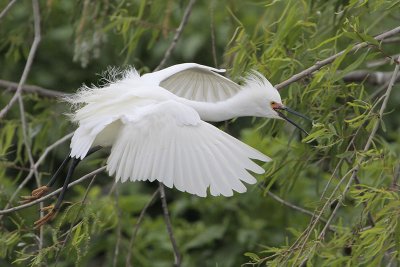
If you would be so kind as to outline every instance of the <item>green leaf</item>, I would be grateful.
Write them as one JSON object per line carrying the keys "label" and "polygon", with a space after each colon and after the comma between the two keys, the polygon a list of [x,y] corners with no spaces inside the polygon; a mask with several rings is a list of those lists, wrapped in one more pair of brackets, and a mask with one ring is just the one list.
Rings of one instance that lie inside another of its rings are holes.
{"label": "green leaf", "polygon": [[244,255],[248,257],[253,261],[256,262],[260,261],[260,258],[257,254],[249,252],[244,253]]}
{"label": "green leaf", "polygon": [[185,250],[188,250],[201,247],[206,245],[215,240],[222,238],[227,228],[223,225],[214,225],[213,226],[209,226],[206,230],[200,233],[194,238],[192,240],[185,244]]}

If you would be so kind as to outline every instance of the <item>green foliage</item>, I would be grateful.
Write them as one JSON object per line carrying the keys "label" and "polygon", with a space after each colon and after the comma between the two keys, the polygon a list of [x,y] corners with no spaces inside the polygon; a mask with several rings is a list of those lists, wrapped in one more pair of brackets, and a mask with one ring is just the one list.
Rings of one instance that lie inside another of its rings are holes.
{"label": "green foliage", "polygon": [[[266,174],[258,176],[259,186],[248,186],[248,192],[228,198],[217,197],[199,198],[173,190],[167,191],[173,229],[185,266],[330,266],[397,266],[400,262],[400,203],[398,183],[400,164],[400,126],[397,112],[400,100],[399,85],[395,84],[383,118],[379,114],[387,84],[375,85],[365,81],[344,82],[343,78],[355,70],[394,71],[394,58],[389,58],[385,64],[369,67],[368,63],[398,54],[398,42],[377,42],[373,36],[398,26],[397,19],[400,1],[374,0],[303,0],[233,1],[197,1],[186,26],[168,63],[194,62],[228,68],[230,77],[240,80],[239,76],[253,68],[266,75],[272,84],[277,84],[324,59],[343,50],[343,54],[324,67],[280,91],[286,105],[313,118],[313,122],[299,121],[311,134],[305,137],[285,122],[241,117],[220,127],[271,157],[274,161],[264,164]],[[0,220],[0,266],[125,266],[129,254],[133,266],[171,266],[174,257],[158,199],[151,204],[140,225],[133,246],[131,240],[140,212],[149,201],[156,187],[150,183],[129,183],[113,187],[114,181],[105,174],[98,174],[93,184],[84,183],[72,188],[58,216],[40,232],[32,227],[39,215],[37,206],[4,215]],[[145,0],[105,1],[40,1],[42,38],[26,83],[71,93],[85,83],[99,84],[97,75],[111,65],[134,65],[139,71],[151,71],[161,60],[180,22],[188,1],[151,1]],[[0,75],[3,80],[19,81],[33,38],[31,1],[18,1],[0,21]],[[23,137],[20,113],[17,103],[0,123],[0,207],[5,207],[30,170],[31,166]],[[63,114],[70,112],[62,102],[27,92],[23,97],[28,138],[34,160],[38,160],[48,147],[74,129]],[[45,184],[68,152],[68,140],[51,150],[39,166],[37,177],[33,176],[16,196],[28,195],[38,182]],[[105,153],[80,165],[75,177],[79,177],[105,164]],[[3,89],[0,99],[1,109],[9,102],[13,94]],[[293,209],[289,203],[305,209],[321,219],[317,222],[306,212]],[[366,41],[368,47],[351,52],[354,43]],[[377,122],[380,126],[368,148],[364,149]],[[18,198],[12,198],[10,205],[18,206]],[[1,11],[7,3],[0,3]]]}

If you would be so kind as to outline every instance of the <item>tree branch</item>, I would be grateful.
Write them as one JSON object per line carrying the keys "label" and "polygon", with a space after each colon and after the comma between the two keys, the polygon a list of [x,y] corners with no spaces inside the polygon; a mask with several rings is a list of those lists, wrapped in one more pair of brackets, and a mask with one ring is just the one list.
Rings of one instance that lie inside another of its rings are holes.
{"label": "tree branch", "polygon": [[[267,194],[272,198],[278,202],[286,206],[302,213],[306,214],[310,216],[314,216],[314,213],[301,207],[295,205],[287,201],[286,201],[278,196],[269,191],[267,191]],[[320,221],[325,222],[327,222],[328,221],[323,218],[320,218]]]}
{"label": "tree branch", "polygon": [[118,257],[120,248],[121,238],[121,230],[122,232],[121,222],[122,214],[121,209],[119,203],[119,188],[117,185],[114,192],[115,199],[114,202],[117,215],[117,222],[116,237],[117,235],[116,242],[114,251],[113,262],[113,267],[116,267],[118,262]]}
{"label": "tree branch", "polygon": [[71,224],[69,229],[64,240],[60,243],[62,243],[62,247],[58,250],[57,251],[55,257],[55,262],[54,266],[57,266],[58,263],[60,258],[60,253],[65,247],[70,237],[75,224],[77,224],[76,223],[83,208],[83,206],[87,198],[89,192],[92,186],[95,179],[96,179],[96,175],[93,175],[93,176],[86,190],[82,200],[79,208],[79,212],[77,212],[74,220]]}
{"label": "tree branch", "polygon": [[[70,95],[69,93],[66,93],[58,91],[48,89],[34,85],[24,85],[23,84],[22,89],[23,92],[36,93],[39,95],[46,97],[53,98],[58,98]],[[4,80],[0,80],[0,87],[2,87],[13,90],[17,90],[18,87],[18,83],[13,82]]]}
{"label": "tree branch", "polygon": [[11,0],[3,10],[0,14],[0,21],[14,4],[15,4],[16,0]]}
{"label": "tree branch", "polygon": [[[324,238],[326,230],[329,228],[330,224],[335,217],[339,209],[342,205],[342,200],[350,188],[356,177],[361,166],[365,159],[365,154],[369,149],[372,143],[376,133],[380,125],[380,121],[383,117],[393,86],[399,70],[400,65],[396,64],[393,74],[386,91],[384,97],[381,107],[379,111],[379,118],[381,119],[376,121],[362,152],[365,153],[360,153],[360,157],[358,160],[356,165],[351,170],[351,176],[348,181],[344,189],[338,199],[338,203],[337,203],[328,220],[318,237],[318,240],[322,240]],[[300,253],[301,255],[305,245],[307,239],[304,239],[303,245],[301,247]],[[313,227],[308,232],[307,238],[312,233]],[[307,255],[303,260],[300,265],[308,260]],[[313,246],[317,246],[320,242],[315,242]],[[347,174],[340,180],[343,181],[347,175]],[[324,209],[322,209],[319,214],[320,216]],[[316,222],[312,225],[315,227]],[[397,59],[400,60],[400,55]]]}
{"label": "tree branch", "polygon": [[181,266],[181,257],[175,238],[173,233],[172,226],[169,213],[165,195],[164,185],[160,182],[159,185],[159,189],[160,197],[162,204],[163,213],[169,236],[173,248],[174,256],[174,266],[177,267]]}
{"label": "tree branch", "polygon": [[128,254],[126,258],[126,265],[127,267],[131,267],[131,261],[133,250],[134,245],[137,234],[142,221],[147,210],[153,202],[160,192],[158,188],[153,194],[151,198],[147,204],[145,205],[141,211],[139,216],[135,224],[133,232],[130,240]]}
{"label": "tree branch", "polygon": [[[366,70],[359,70],[348,73],[343,78],[344,83],[345,82],[360,82],[364,81],[369,83],[373,85],[380,85],[387,84],[391,79],[393,75],[393,72],[384,72],[376,71],[378,72],[373,72]],[[400,75],[397,75],[397,77],[395,77],[395,82],[400,82]]]}
{"label": "tree branch", "polygon": [[[274,86],[278,89],[279,90],[305,77],[310,75],[324,66],[329,64],[333,62],[334,60],[344,54],[346,50],[343,50],[338,53],[327,58],[321,61],[316,62],[314,65],[294,75],[288,79]],[[400,26],[385,32],[373,38],[379,42],[388,37],[390,37],[400,33]],[[369,45],[369,43],[367,42],[363,42],[361,43],[355,44],[351,50],[348,52],[351,52],[356,51]]]}
{"label": "tree branch", "polygon": [[[374,60],[372,61],[366,62],[366,67],[368,68],[372,68],[381,66],[386,64],[394,60],[392,59],[395,58],[399,56],[400,54],[396,54],[394,55],[389,56],[391,57],[386,57],[379,59]],[[390,38],[386,39],[384,40],[386,41],[390,39]]]}
{"label": "tree branch", "polygon": [[155,68],[155,71],[159,70],[165,66],[166,62],[169,58],[177,43],[183,31],[183,30],[187,23],[194,4],[197,0],[190,0],[189,4],[188,5],[185,10],[182,20],[177,30],[176,31],[172,41],[170,45],[166,51],[162,60],[159,65]]}
{"label": "tree branch", "polygon": [[[37,161],[34,166],[38,168],[42,161],[45,159],[49,152],[59,145],[68,140],[72,137],[73,133],[70,133],[57,141],[45,149],[44,151]],[[34,169],[30,169],[30,171],[26,178],[21,182],[8,201],[4,209],[8,209],[12,201],[13,201],[20,191],[32,177],[34,173]],[[3,215],[0,215],[0,220],[2,219]]]}
{"label": "tree branch", "polygon": [[32,0],[33,7],[34,23],[34,40],[31,47],[25,67],[20,80],[16,91],[14,95],[9,102],[0,112],[0,119],[2,119],[7,113],[18,99],[19,95],[21,94],[22,88],[26,80],[31,68],[34,57],[35,57],[36,51],[41,39],[40,20],[39,5],[38,0]]}
{"label": "tree branch", "polygon": [[[31,206],[35,205],[48,199],[62,191],[62,188],[59,188],[43,197],[28,203],[17,206],[12,208],[0,210],[0,215],[10,213],[27,208]],[[107,166],[102,166],[104,167],[99,168],[94,171],[90,173],[85,175],[73,182],[69,183],[67,188],[69,188],[84,181],[101,172],[105,170]]]}

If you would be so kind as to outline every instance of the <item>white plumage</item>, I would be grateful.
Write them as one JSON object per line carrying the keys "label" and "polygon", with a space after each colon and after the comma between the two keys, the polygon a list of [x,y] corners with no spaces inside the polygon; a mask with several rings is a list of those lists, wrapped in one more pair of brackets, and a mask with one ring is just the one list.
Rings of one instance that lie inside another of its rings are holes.
{"label": "white plumage", "polygon": [[257,73],[250,75],[242,87],[217,73],[225,71],[191,63],[172,66],[160,71],[141,76],[134,70],[126,71],[122,78],[112,81],[101,88],[92,88],[84,87],[75,95],[67,99],[73,106],[75,111],[71,116],[73,121],[79,124],[71,143],[71,157],[83,159],[91,148],[98,145],[112,148],[107,163],[107,169],[110,175],[115,175],[117,181],[152,181],[157,180],[169,187],[200,196],[206,196],[209,187],[211,195],[232,196],[234,191],[241,193],[247,190],[241,181],[252,184],[257,181],[249,171],[260,174],[265,171],[251,159],[269,162],[270,158],[240,141],[227,134],[205,121],[220,121],[242,116],[257,116],[279,118],[274,105],[283,106],[278,92],[264,77]]}

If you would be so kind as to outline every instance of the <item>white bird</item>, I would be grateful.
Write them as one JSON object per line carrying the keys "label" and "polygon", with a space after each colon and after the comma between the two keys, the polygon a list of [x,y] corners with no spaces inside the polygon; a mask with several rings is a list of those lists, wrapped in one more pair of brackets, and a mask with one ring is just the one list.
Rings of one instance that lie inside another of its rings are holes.
{"label": "white bird", "polygon": [[[257,181],[250,172],[259,174],[264,173],[264,169],[254,162],[253,159],[265,162],[271,161],[269,157],[220,130],[205,121],[225,121],[236,117],[251,116],[274,118],[283,118],[298,127],[279,111],[285,109],[297,115],[302,116],[284,106],[279,93],[264,76],[254,71],[244,78],[244,84],[240,85],[219,74],[226,71],[192,63],[177,65],[155,72],[140,76],[135,69],[124,72],[122,78],[110,81],[101,88],[84,87],[74,95],[66,99],[75,109],[71,120],[79,125],[72,138],[70,158],[74,159],[70,169],[71,175],[78,162],[99,147],[112,147],[107,162],[108,175],[115,176],[118,182],[151,180],[157,180],[169,188],[174,187],[181,191],[204,197],[209,189],[211,195],[233,196],[233,191],[241,193],[247,191],[243,182],[253,184]],[[69,156],[53,177],[45,190],[34,190],[28,201],[46,192],[62,167],[69,161]],[[70,172],[65,179],[69,180]]]}

